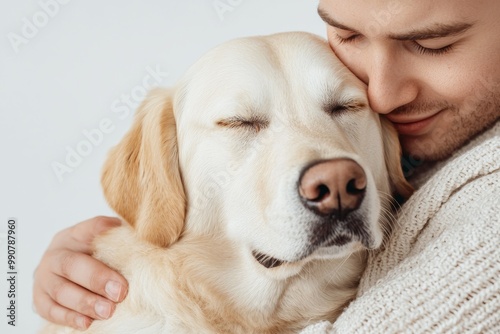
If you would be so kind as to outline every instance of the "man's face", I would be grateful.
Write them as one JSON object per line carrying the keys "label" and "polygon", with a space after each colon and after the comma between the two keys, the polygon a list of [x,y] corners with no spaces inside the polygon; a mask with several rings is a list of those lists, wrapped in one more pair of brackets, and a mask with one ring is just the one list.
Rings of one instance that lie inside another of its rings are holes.
{"label": "man's face", "polygon": [[327,25],[327,33],[330,45],[340,59],[362,80],[368,85],[368,95],[371,107],[377,113],[384,114],[396,126],[405,152],[425,160],[436,160],[445,158],[471,138],[493,124],[500,116],[500,12],[500,0],[379,0],[375,1],[361,0],[320,0],[318,12]]}

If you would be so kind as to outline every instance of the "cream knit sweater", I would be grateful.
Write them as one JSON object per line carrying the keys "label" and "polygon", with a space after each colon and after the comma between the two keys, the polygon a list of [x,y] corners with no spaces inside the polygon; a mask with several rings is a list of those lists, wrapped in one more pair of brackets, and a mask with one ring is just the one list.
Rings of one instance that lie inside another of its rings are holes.
{"label": "cream knit sweater", "polygon": [[303,330],[301,334],[347,333],[500,333],[500,121],[455,153],[452,157],[420,175],[413,181],[418,189],[414,194],[401,208],[395,229],[385,249],[370,255],[368,266],[362,278],[357,299],[350,304],[334,324],[323,322],[314,324]]}

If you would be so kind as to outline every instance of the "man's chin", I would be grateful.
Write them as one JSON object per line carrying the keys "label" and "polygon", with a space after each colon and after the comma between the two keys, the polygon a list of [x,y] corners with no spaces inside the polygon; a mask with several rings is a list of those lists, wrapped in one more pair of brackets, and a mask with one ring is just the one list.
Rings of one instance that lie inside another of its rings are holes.
{"label": "man's chin", "polygon": [[461,142],[455,145],[451,145],[444,140],[440,143],[435,140],[428,138],[420,138],[400,136],[401,145],[403,150],[403,155],[412,161],[414,166],[428,162],[440,161],[448,158],[461,146]]}

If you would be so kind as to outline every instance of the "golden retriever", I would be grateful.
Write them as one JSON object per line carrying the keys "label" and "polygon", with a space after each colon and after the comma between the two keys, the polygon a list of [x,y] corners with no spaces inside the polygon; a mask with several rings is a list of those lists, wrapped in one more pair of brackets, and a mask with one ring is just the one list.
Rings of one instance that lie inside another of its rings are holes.
{"label": "golden retriever", "polygon": [[[381,245],[388,222],[383,213],[389,207],[390,195],[393,191],[407,197],[412,189],[405,181],[399,164],[400,150],[395,131],[369,109],[365,86],[340,63],[323,39],[307,33],[282,33],[269,36],[233,40],[212,50],[194,65],[173,89],[157,89],[150,93],[139,109],[132,128],[119,145],[112,150],[104,168],[102,183],[108,203],[128,223],[96,239],[95,256],[121,272],[129,282],[129,293],[109,320],[94,322],[85,333],[295,333],[309,323],[324,319],[333,321],[355,294],[368,251]],[[79,332],[49,324],[44,333]]]}

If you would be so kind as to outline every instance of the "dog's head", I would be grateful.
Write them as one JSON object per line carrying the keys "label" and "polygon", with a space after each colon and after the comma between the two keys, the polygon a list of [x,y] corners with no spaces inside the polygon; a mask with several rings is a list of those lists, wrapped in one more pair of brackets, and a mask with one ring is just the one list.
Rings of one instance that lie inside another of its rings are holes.
{"label": "dog's head", "polygon": [[390,125],[369,110],[365,86],[341,64],[323,40],[306,33],[288,33],[230,41],[212,50],[193,66],[173,90],[157,89],[149,95],[139,109],[132,128],[125,138],[111,153],[105,166],[102,181],[106,197],[114,210],[135,227],[142,238],[159,246],[169,246],[183,233],[223,235],[236,243],[251,260],[268,268],[306,262],[310,259],[340,257],[361,248],[373,249],[381,244],[383,235],[381,223],[382,210],[388,203],[390,193],[396,191],[407,197],[412,190],[404,179],[399,162],[400,150],[397,135]]}

